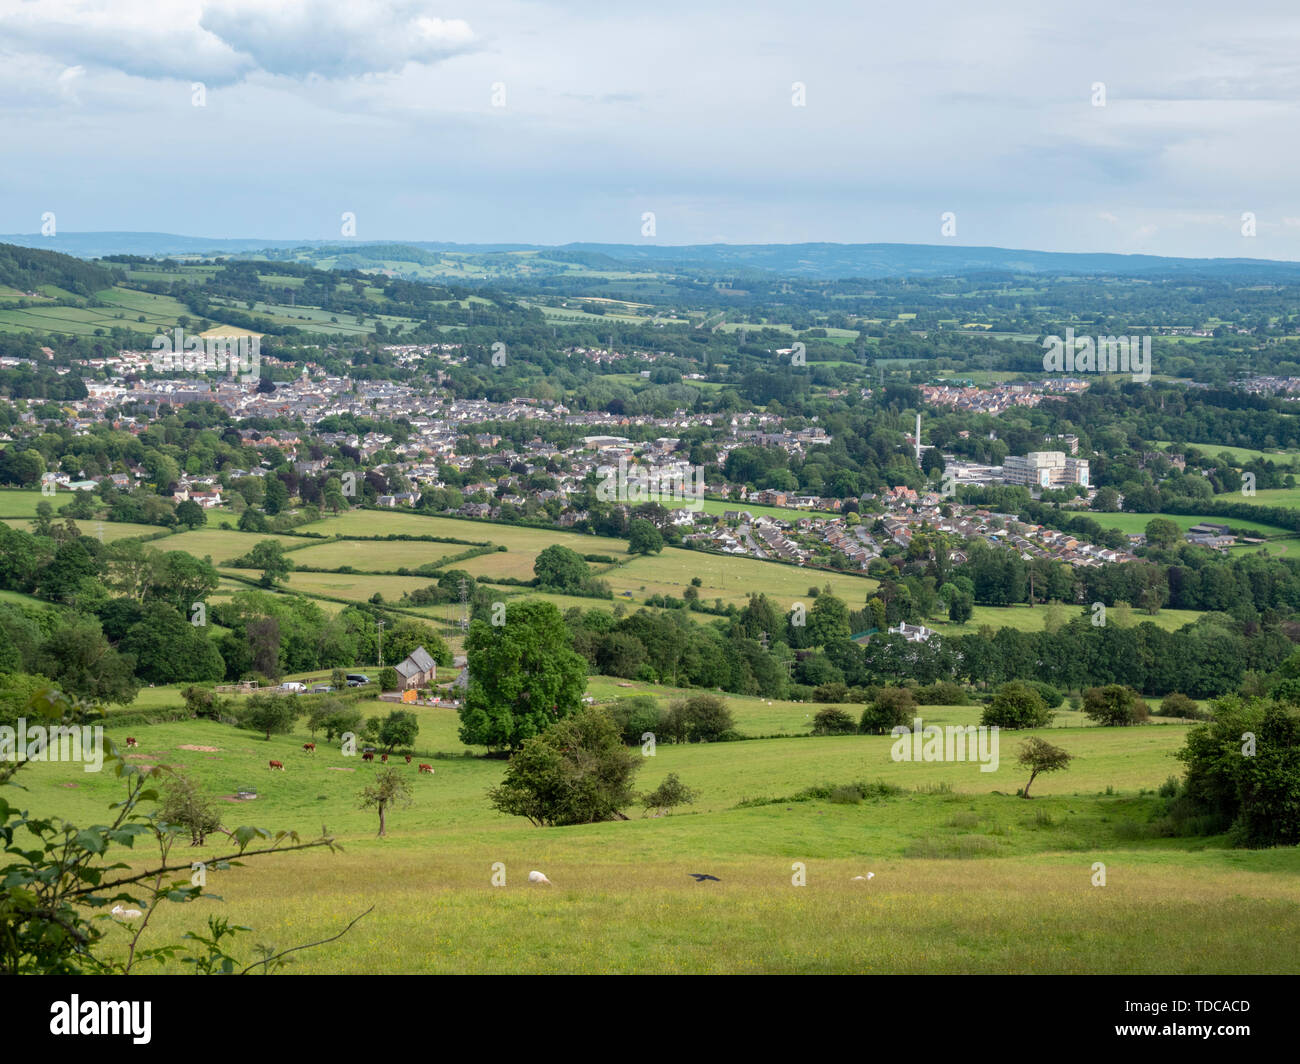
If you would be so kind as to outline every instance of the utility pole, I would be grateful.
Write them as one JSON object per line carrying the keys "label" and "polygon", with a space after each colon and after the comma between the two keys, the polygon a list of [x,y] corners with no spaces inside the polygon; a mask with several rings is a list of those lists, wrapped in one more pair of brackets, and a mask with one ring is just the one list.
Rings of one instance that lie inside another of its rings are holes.
{"label": "utility pole", "polygon": [[385,621],[381,619],[377,622],[378,634],[378,665],[381,670],[383,667],[382,642],[382,633],[385,626]]}
{"label": "utility pole", "polygon": [[460,629],[465,633],[469,628],[467,605],[468,597],[468,590],[466,581],[463,576],[459,582],[459,594],[461,607]]}

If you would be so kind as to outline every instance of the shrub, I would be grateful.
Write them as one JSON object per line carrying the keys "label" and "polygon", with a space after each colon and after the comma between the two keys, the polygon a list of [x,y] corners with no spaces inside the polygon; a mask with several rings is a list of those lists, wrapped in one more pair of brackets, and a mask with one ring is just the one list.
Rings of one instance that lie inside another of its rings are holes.
{"label": "shrub", "polygon": [[1025,729],[1046,727],[1051,722],[1053,714],[1037,691],[1028,684],[1020,681],[1011,681],[1000,686],[989,704],[982,712],[981,724],[985,726],[1012,729]]}
{"label": "shrub", "polygon": [[399,675],[395,669],[391,667],[385,667],[379,671],[378,680],[382,691],[387,692],[399,690],[400,685],[400,680]]}
{"label": "shrub", "polygon": [[488,792],[492,806],[504,814],[525,817],[538,826],[580,824],[626,818],[620,810],[633,801],[632,780],[643,759],[623,745],[611,715],[598,707],[584,707],[571,716],[559,721],[542,734],[526,739],[511,758],[502,783]]}
{"label": "shrub", "polygon": [[1181,693],[1172,692],[1162,699],[1157,712],[1162,716],[1204,720],[1207,716],[1193,699]]}
{"label": "shrub", "polygon": [[928,686],[918,687],[915,691],[915,698],[918,705],[930,706],[937,705],[970,705],[970,699],[964,687],[959,684],[948,682],[938,682]]}
{"label": "shrub", "polygon": [[186,708],[194,717],[202,719],[220,719],[223,709],[227,707],[227,702],[217,697],[212,690],[207,688],[191,685],[181,692]]}
{"label": "shrub", "polygon": [[1064,701],[1064,695],[1056,688],[1044,682],[1033,680],[1025,680],[1025,684],[1038,693],[1044,704],[1050,710],[1055,710]]}
{"label": "shrub", "polygon": [[190,834],[192,846],[202,846],[206,841],[206,836],[220,827],[220,819],[211,800],[200,792],[196,783],[185,775],[177,773],[164,784],[162,802],[159,814],[162,821]]}
{"label": "shrub", "polygon": [[887,734],[893,727],[905,724],[909,721],[916,708],[916,702],[912,689],[896,687],[880,689],[864,711],[860,721],[860,730],[866,734]]}
{"label": "shrub", "polygon": [[1113,684],[1107,686],[1090,688],[1084,692],[1083,711],[1091,719],[1104,726],[1127,726],[1147,721],[1150,709],[1134,690],[1123,685]]}
{"label": "shrub", "polygon": [[697,796],[696,792],[682,783],[676,773],[670,773],[656,789],[641,795],[640,801],[647,813],[654,809],[661,815],[680,805],[693,803]]}
{"label": "shrub", "polygon": [[813,700],[834,703],[839,703],[847,701],[849,692],[847,685],[841,682],[833,682],[819,685],[813,690]]}
{"label": "shrub", "polygon": [[[1300,843],[1300,714],[1294,706],[1232,696],[1215,701],[1212,721],[1189,729],[1184,748],[1175,755],[1187,765],[1186,790],[1171,800],[1170,817],[1177,823],[1198,825],[1205,833],[1220,831],[1224,822],[1231,823],[1230,837],[1235,844],[1253,847],[1292,846]],[[1248,753],[1243,735],[1255,737]]]}
{"label": "shrub", "polygon": [[825,707],[814,716],[812,734],[816,736],[853,734],[859,729],[850,714],[843,710],[830,707]]}
{"label": "shrub", "polygon": [[619,731],[624,744],[639,746],[642,742],[642,735],[647,732],[655,734],[657,738],[661,735],[661,720],[662,716],[658,703],[652,696],[639,695],[619,699],[605,707]]}
{"label": "shrub", "polygon": [[663,720],[664,730],[673,742],[710,742],[722,740],[734,732],[734,722],[725,700],[711,694],[700,694],[672,702]]}

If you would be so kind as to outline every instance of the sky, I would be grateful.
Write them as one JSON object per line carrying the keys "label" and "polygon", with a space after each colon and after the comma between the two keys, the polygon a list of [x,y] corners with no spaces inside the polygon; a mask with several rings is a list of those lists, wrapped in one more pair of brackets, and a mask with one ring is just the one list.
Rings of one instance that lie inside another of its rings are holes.
{"label": "sky", "polygon": [[37,233],[47,211],[62,231],[153,231],[221,238],[403,240],[522,243],[946,243],[1054,250],[1300,259],[1300,62],[1300,5],[1287,2],[971,0],[806,0],[202,0],[0,0],[0,232]]}

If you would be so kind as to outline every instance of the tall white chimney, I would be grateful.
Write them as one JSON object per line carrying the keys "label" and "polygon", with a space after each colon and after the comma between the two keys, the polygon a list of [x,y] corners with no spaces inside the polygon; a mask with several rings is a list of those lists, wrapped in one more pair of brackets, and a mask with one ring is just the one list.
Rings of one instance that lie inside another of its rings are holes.
{"label": "tall white chimney", "polygon": [[915,444],[916,460],[919,467],[921,463],[921,415],[919,411],[916,416]]}

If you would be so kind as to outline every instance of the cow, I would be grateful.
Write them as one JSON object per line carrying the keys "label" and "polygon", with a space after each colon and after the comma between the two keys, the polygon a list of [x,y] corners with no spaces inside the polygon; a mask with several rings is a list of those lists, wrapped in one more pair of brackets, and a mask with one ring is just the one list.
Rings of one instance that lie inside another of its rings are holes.
{"label": "cow", "polygon": [[409,765],[412,761],[412,756],[409,754],[405,754],[405,763]]}
{"label": "cow", "polygon": [[433,767],[427,764],[420,764],[418,767],[418,773],[422,774],[425,773],[433,774]]}
{"label": "cow", "polygon": [[303,751],[314,754],[316,747],[315,742],[303,744]]}
{"label": "cow", "polygon": [[381,754],[381,763],[385,764],[388,762],[389,756],[387,753]]}
{"label": "cow", "polygon": [[284,767],[281,761],[275,760],[270,760],[269,765],[270,769],[284,771]]}
{"label": "cow", "polygon": [[132,737],[126,737],[126,746],[129,748],[134,748],[138,747],[138,742],[136,738]]}
{"label": "cow", "polygon": [[374,754],[370,752],[366,752],[362,754],[362,758],[363,762],[373,762]]}

